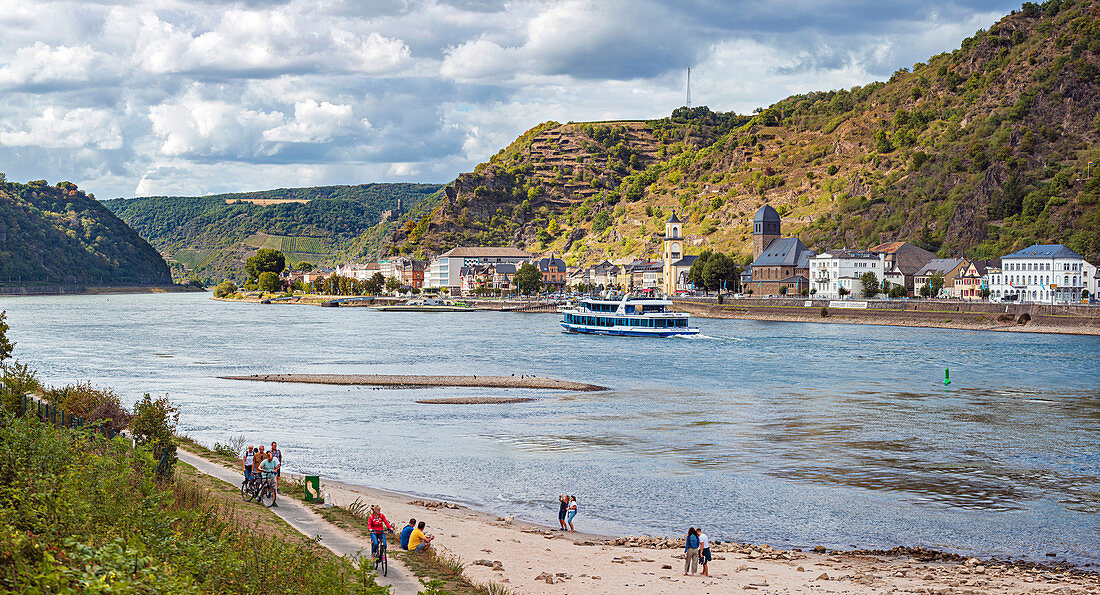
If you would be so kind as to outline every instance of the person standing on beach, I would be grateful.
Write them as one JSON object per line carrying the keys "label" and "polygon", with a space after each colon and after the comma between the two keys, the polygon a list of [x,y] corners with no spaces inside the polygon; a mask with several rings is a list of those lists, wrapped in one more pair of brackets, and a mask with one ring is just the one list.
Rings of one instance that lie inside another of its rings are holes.
{"label": "person standing on beach", "polygon": [[685,561],[684,576],[695,575],[698,569],[699,556],[700,550],[700,540],[696,529],[692,527],[688,531],[686,539],[685,552]]}
{"label": "person standing on beach", "polygon": [[701,570],[700,574],[703,576],[709,576],[708,565],[712,558],[708,536],[703,532],[702,528],[698,528],[700,547],[701,548],[700,557]]}
{"label": "person standing on beach", "polygon": [[251,479],[253,474],[254,458],[255,453],[254,451],[254,447],[249,445],[243,459],[243,467],[245,479],[246,481]]}
{"label": "person standing on beach", "polygon": [[569,499],[563,494],[559,494],[559,522],[561,531],[567,531],[566,520],[565,522]]}
{"label": "person standing on beach", "polygon": [[573,524],[573,520],[577,512],[577,504],[575,494],[568,497],[569,501],[566,521],[568,525],[569,532],[575,532]]}

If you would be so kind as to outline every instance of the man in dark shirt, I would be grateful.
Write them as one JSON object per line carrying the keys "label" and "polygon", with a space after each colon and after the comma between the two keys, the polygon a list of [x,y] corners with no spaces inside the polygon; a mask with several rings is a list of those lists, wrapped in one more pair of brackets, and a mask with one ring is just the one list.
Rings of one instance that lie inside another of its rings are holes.
{"label": "man in dark shirt", "polygon": [[416,520],[411,518],[408,524],[400,533],[400,544],[402,550],[407,550],[409,539],[416,526]]}
{"label": "man in dark shirt", "polygon": [[560,505],[559,512],[559,522],[561,526],[561,531],[566,531],[567,529],[565,520],[567,511],[568,503],[568,498],[564,495],[559,495],[559,501]]}

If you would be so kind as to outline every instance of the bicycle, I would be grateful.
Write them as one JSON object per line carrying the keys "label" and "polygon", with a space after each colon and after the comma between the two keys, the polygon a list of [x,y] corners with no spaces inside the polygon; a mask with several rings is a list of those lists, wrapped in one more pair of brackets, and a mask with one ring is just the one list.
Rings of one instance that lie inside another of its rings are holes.
{"label": "bicycle", "polygon": [[242,500],[246,502],[250,502],[258,496],[261,487],[259,477],[255,475],[242,481],[241,488]]}
{"label": "bicycle", "polygon": [[264,506],[270,508],[276,504],[277,496],[277,491],[274,477],[267,478],[262,478],[258,494],[258,501]]}
{"label": "bicycle", "polygon": [[[378,544],[373,559],[374,565],[374,569],[383,576],[387,576],[388,570],[387,540],[383,531],[373,531],[378,537]],[[389,535],[394,536],[392,530]]]}

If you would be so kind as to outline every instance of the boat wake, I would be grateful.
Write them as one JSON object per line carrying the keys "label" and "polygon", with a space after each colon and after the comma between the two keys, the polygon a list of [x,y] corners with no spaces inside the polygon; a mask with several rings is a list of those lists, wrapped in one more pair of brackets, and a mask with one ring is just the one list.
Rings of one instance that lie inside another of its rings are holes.
{"label": "boat wake", "polygon": [[698,333],[699,334],[683,335],[673,335],[674,338],[693,340],[708,340],[741,342],[746,340],[745,338],[737,337],[716,337]]}

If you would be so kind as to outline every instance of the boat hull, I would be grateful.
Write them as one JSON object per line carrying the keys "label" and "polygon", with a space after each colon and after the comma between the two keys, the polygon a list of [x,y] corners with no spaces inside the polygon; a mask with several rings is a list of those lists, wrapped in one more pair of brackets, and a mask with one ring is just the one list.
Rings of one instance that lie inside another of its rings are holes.
{"label": "boat hull", "polygon": [[648,329],[625,327],[595,327],[571,324],[562,322],[561,325],[564,331],[571,333],[616,336],[645,337],[658,337],[663,338],[677,336],[690,336],[699,334],[698,328],[682,327],[684,328]]}

